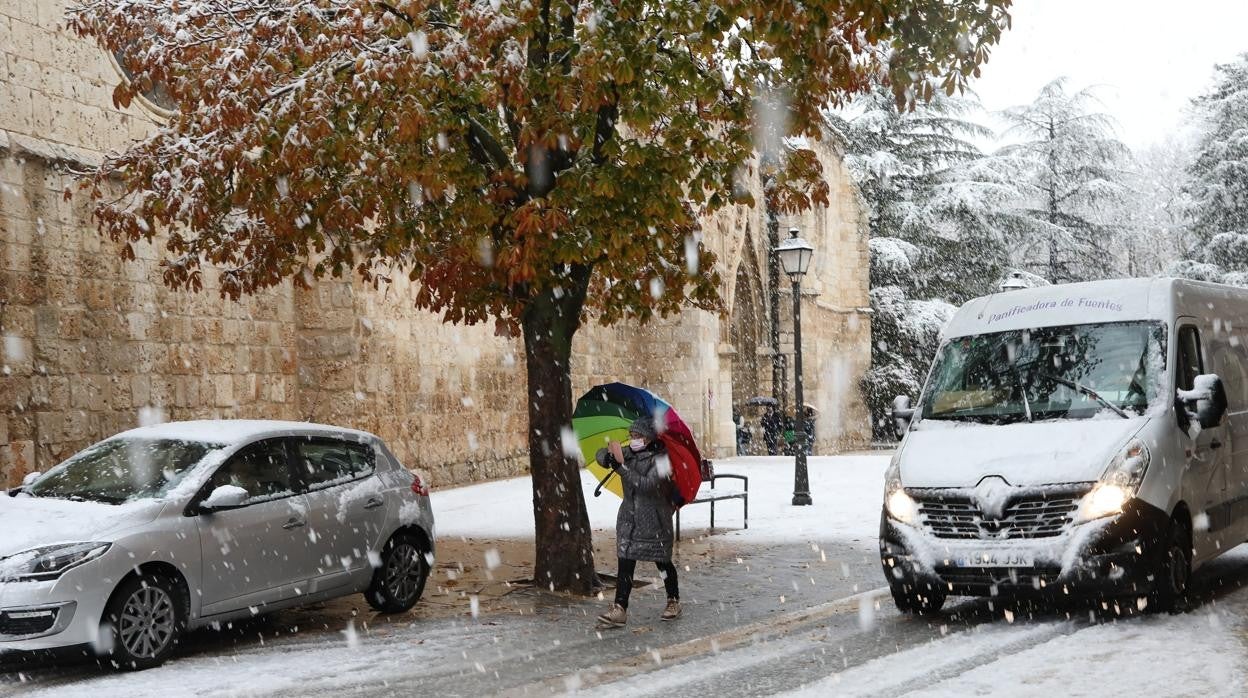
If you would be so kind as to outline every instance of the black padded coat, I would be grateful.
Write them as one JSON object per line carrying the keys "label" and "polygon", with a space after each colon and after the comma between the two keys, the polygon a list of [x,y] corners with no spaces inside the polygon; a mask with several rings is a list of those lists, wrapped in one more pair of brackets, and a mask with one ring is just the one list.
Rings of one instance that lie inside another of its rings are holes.
{"label": "black padded coat", "polygon": [[[623,499],[617,514],[617,553],[619,558],[643,561],[666,562],[671,560],[674,537],[673,518],[676,508],[674,502],[674,484],[670,476],[671,469],[667,454],[660,442],[655,442],[646,449],[638,452],[625,445],[623,449],[624,461],[616,471],[623,484]],[[609,468],[614,459],[604,447],[597,452],[596,461]]]}

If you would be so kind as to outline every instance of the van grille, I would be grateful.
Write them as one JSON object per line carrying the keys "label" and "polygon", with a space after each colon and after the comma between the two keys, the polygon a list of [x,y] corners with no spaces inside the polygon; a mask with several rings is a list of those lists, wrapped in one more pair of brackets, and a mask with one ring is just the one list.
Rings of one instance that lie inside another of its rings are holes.
{"label": "van grille", "polygon": [[926,494],[921,491],[910,491],[918,503],[921,522],[935,537],[951,539],[993,539],[1002,540],[1056,537],[1073,519],[1080,500],[1091,488],[1090,484],[1039,489],[1027,488],[1027,494],[1011,499],[1000,519],[986,519],[968,493],[943,491],[939,494]]}

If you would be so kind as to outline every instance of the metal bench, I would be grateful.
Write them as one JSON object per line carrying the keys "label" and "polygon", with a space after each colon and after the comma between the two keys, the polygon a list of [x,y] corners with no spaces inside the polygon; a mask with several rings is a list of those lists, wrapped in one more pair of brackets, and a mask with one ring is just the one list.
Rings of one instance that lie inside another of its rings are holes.
{"label": "metal bench", "polygon": [[[712,462],[708,459],[703,459],[701,466],[702,482],[710,486],[701,488],[696,498],[684,506],[703,503],[709,503],[711,508],[710,521],[710,528],[714,532],[715,524],[715,502],[739,498],[743,503],[743,528],[748,529],[748,476],[732,474],[715,474]],[[716,490],[716,482],[721,479],[741,480],[743,489]],[[680,508],[676,511],[676,537],[678,541],[681,537]]]}

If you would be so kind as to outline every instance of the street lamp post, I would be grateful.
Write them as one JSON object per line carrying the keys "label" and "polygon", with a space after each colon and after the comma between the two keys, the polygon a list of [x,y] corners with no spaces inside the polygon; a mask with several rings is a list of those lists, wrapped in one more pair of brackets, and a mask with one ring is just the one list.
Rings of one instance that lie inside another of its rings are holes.
{"label": "street lamp post", "polygon": [[812,505],[812,499],[810,494],[806,452],[807,442],[805,426],[801,334],[801,279],[807,271],[815,249],[798,235],[800,231],[795,227],[789,229],[790,237],[777,246],[775,251],[785,272],[792,282],[793,294],[794,349],[795,429],[795,481],[792,505]]}

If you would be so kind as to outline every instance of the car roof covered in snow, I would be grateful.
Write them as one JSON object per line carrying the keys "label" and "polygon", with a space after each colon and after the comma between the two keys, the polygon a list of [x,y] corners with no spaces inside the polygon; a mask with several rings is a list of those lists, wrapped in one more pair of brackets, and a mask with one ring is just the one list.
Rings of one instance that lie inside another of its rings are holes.
{"label": "car roof covered in snow", "polygon": [[968,301],[955,314],[942,333],[945,338],[951,338],[1028,328],[1143,320],[1171,321],[1177,314],[1197,314],[1208,300],[1248,302],[1248,291],[1226,285],[1182,279],[1155,277],[1146,278],[1118,279],[1035,287],[997,293]]}
{"label": "car roof covered in snow", "polygon": [[229,446],[247,443],[262,438],[284,436],[347,436],[362,440],[378,439],[375,435],[357,430],[307,422],[264,420],[221,419],[171,422],[137,428],[118,434],[116,438],[172,439],[221,444]]}

